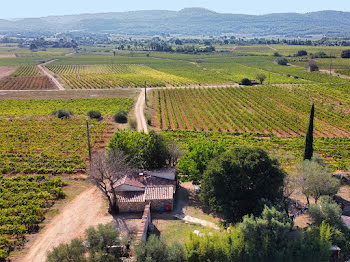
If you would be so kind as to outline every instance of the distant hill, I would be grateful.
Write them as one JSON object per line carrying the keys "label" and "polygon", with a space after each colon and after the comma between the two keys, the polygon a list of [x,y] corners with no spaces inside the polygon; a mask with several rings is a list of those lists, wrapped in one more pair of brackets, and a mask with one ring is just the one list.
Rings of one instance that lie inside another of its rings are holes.
{"label": "distant hill", "polygon": [[180,11],[167,11],[161,10],[124,12],[89,14],[58,16],[52,16],[40,18],[28,18],[12,20],[0,20],[0,33],[13,32],[19,33],[24,32],[57,32],[78,31],[92,33],[110,33],[136,35],[154,35],[169,34],[192,35],[217,35],[230,33],[257,36],[269,36],[302,37],[312,35],[341,36],[350,36],[350,13],[337,11],[322,11],[303,14],[293,13],[285,13],[262,15],[251,15],[229,14],[218,13],[202,8],[187,8]]}

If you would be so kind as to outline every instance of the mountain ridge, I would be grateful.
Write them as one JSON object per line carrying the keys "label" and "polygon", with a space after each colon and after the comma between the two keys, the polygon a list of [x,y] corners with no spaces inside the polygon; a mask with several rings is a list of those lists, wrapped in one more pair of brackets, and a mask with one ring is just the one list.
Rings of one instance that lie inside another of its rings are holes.
{"label": "mountain ridge", "polygon": [[108,33],[132,35],[210,35],[232,34],[258,36],[270,36],[272,35],[290,37],[301,37],[313,35],[340,36],[350,36],[350,12],[328,10],[304,13],[275,13],[260,15],[249,15],[241,14],[219,13],[203,8],[185,8],[179,11],[159,10],[145,10],[121,12],[91,13],[74,15],[52,16],[41,17],[37,18],[8,19],[0,19],[0,33],[17,32],[50,32],[54,33],[61,32],[78,31],[88,33]]}

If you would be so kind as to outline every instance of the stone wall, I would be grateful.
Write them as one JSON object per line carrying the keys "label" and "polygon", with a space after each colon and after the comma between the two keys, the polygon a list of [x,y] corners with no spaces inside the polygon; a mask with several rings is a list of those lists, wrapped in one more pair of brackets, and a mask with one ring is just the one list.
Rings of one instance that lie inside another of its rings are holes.
{"label": "stone wall", "polygon": [[145,202],[137,202],[133,203],[123,202],[122,203],[118,203],[119,211],[119,212],[123,213],[134,212],[143,212],[145,208],[146,204]]}
{"label": "stone wall", "polygon": [[148,230],[149,226],[151,223],[151,203],[148,203],[145,207],[138,233],[137,232],[137,236],[138,240],[146,241],[147,239]]}
{"label": "stone wall", "polygon": [[151,203],[151,207],[152,211],[160,212],[162,207],[165,207],[167,203],[170,203],[171,207],[171,210],[173,210],[173,199],[168,199],[170,200],[152,200]]}

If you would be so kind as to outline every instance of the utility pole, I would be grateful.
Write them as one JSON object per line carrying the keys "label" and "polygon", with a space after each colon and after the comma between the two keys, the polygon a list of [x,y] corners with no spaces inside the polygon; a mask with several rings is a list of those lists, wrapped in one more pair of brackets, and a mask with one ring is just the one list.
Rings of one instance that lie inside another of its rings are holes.
{"label": "utility pole", "polygon": [[332,75],[332,52],[330,55],[330,75]]}
{"label": "utility pole", "polygon": [[147,107],[147,81],[145,81],[145,101]]}
{"label": "utility pole", "polygon": [[88,149],[89,153],[89,158],[90,168],[91,170],[92,161],[91,146],[90,140],[90,136],[89,125],[88,120],[86,120],[87,136]]}

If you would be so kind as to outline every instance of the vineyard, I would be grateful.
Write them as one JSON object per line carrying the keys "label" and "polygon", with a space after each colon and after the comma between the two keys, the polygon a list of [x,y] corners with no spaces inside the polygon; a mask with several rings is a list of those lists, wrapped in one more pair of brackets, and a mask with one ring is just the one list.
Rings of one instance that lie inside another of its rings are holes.
{"label": "vineyard", "polygon": [[[31,174],[55,174],[85,172],[86,168],[86,160],[88,155],[86,139],[86,128],[84,119],[75,118],[64,120],[58,119],[51,117],[45,118],[11,118],[1,119],[0,126],[0,139],[2,142],[0,145],[0,174],[16,174],[20,173]],[[106,133],[110,131],[109,123],[105,121],[92,122],[91,134],[92,144],[94,148],[103,140]]]}
{"label": "vineyard", "polygon": [[6,77],[0,81],[0,90],[47,90],[54,89],[55,87],[51,80],[46,76],[42,75],[40,71],[34,66],[20,66],[17,70],[10,75],[11,76]]}
{"label": "vineyard", "polygon": [[0,100],[0,108],[7,109],[0,111],[0,116],[48,116],[54,111],[61,109],[66,109],[72,111],[74,115],[86,115],[89,110],[99,110],[103,116],[112,116],[121,109],[127,112],[133,107],[133,98],[91,98],[89,99],[17,99],[6,99]]}
{"label": "vineyard", "polygon": [[[275,136],[276,135],[259,135],[246,133],[242,134],[234,133],[207,132],[203,131],[177,130],[166,130],[161,132],[170,140],[179,142],[185,148],[191,143],[207,141],[221,142],[228,148],[236,146],[259,147],[265,149],[276,158],[277,158],[283,167],[288,168],[294,167],[296,163],[302,159],[305,145],[305,136],[296,136],[288,139]],[[340,137],[318,137],[314,139],[314,144],[315,152],[327,160],[332,166],[333,170],[347,170],[350,166],[350,138]]]}
{"label": "vineyard", "polygon": [[176,86],[194,83],[190,80],[185,78],[162,72],[156,70],[144,65],[126,64],[121,64],[81,65],[54,65],[49,64],[47,68],[62,79],[70,89],[103,89],[127,87],[143,87],[146,80],[149,86],[157,87],[164,86],[167,84]]}
{"label": "vineyard", "polygon": [[186,88],[159,90],[154,90],[154,108],[153,125],[159,129],[171,129],[207,131],[272,134],[282,137],[291,137],[305,134],[311,105],[309,97],[313,97],[316,108],[315,135],[323,137],[350,137],[350,126],[349,107],[350,95],[348,89],[319,85],[307,86],[296,86],[288,88],[276,86],[216,88],[200,88],[194,89]]}
{"label": "vineyard", "polygon": [[10,178],[0,176],[0,259],[1,261],[7,258],[10,252],[14,250],[18,246],[22,245],[24,242],[26,234],[38,231],[39,225],[45,218],[45,210],[46,210],[53,205],[54,201],[64,197],[64,194],[62,189],[63,183],[59,178],[51,179],[44,176],[18,176]]}

